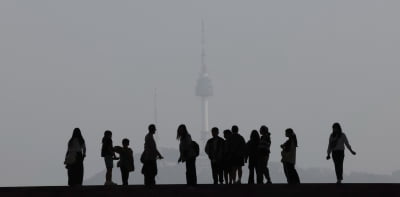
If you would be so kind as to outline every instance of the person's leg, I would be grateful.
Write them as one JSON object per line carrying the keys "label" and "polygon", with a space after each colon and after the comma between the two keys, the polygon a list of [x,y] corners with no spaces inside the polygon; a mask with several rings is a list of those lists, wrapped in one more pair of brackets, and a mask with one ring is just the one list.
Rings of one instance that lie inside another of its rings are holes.
{"label": "person's leg", "polygon": [[218,179],[220,184],[223,184],[224,180],[223,167],[221,163],[217,163],[217,173]]}
{"label": "person's leg", "polygon": [[195,158],[191,160],[191,181],[193,186],[197,185],[197,180],[196,165],[196,158]]}
{"label": "person's leg", "polygon": [[287,183],[290,184],[291,183],[289,171],[288,167],[287,162],[282,162],[283,164],[284,173],[287,180]]}
{"label": "person's leg", "polygon": [[341,182],[343,178],[342,176],[343,172],[343,164],[344,152],[344,150],[342,154],[342,151],[333,151],[332,154],[332,158],[334,163],[337,180],[337,183],[341,183]]}
{"label": "person's leg", "polygon": [[105,156],[104,159],[106,167],[106,177],[105,175],[106,180],[106,184],[110,184],[112,183],[111,179],[112,181],[112,173],[113,165],[113,161],[111,156]]}
{"label": "person's leg", "polygon": [[211,166],[212,172],[213,182],[214,184],[218,184],[218,173],[217,164],[212,162],[211,161]]}
{"label": "person's leg", "polygon": [[78,165],[77,168],[77,175],[76,184],[81,186],[83,184],[84,170],[83,161],[81,160]]}
{"label": "person's leg", "polygon": [[258,158],[256,167],[255,168],[256,174],[257,184],[263,184],[263,178],[265,170],[265,163],[264,165],[265,159],[263,158]]}
{"label": "person's leg", "polygon": [[190,175],[191,171],[191,164],[189,160],[186,160],[185,164],[186,166],[186,179],[187,185],[191,185],[191,173]]}
{"label": "person's leg", "polygon": [[292,177],[293,177],[292,179],[294,184],[300,184],[300,179],[296,169],[295,168],[295,164],[292,164]]}
{"label": "person's leg", "polygon": [[254,165],[252,161],[250,162],[249,160],[249,171],[248,184],[254,184]]}
{"label": "person's leg", "polygon": [[236,175],[238,168],[237,166],[233,166],[231,170],[231,177],[232,183],[235,183],[236,181]]}
{"label": "person's leg", "polygon": [[69,186],[73,186],[74,184],[75,174],[74,169],[74,165],[68,165],[67,171],[68,173],[68,184]]}
{"label": "person's leg", "polygon": [[238,171],[238,179],[237,183],[239,183],[240,185],[242,178],[242,166],[239,166]]}
{"label": "person's leg", "polygon": [[229,184],[229,177],[230,179],[229,174],[229,170],[227,170],[226,166],[223,171],[225,180],[225,184]]}
{"label": "person's leg", "polygon": [[156,183],[155,178],[158,172],[156,160],[152,160],[151,163],[151,170],[152,174],[150,182],[152,183],[150,183],[153,187]]}
{"label": "person's leg", "polygon": [[264,175],[267,181],[267,183],[272,183],[271,181],[268,165],[269,159],[269,155],[268,153],[265,159],[265,164]]}
{"label": "person's leg", "polygon": [[121,170],[122,184],[125,186],[129,185],[128,184],[129,174],[129,170],[125,169],[127,168],[121,167],[120,170]]}

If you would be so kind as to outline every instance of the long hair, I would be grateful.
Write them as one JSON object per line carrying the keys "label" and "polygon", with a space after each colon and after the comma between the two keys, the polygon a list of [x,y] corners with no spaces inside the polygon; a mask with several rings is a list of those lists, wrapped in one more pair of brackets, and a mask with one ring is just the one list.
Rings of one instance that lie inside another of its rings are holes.
{"label": "long hair", "polygon": [[289,140],[292,140],[294,143],[296,148],[297,146],[298,148],[298,144],[296,135],[293,130],[294,129],[289,128],[287,129],[286,130],[287,134],[288,133]]}
{"label": "long hair", "polygon": [[337,123],[337,122],[333,124],[332,127],[332,132],[331,136],[334,138],[337,138],[341,136],[343,132],[342,133],[342,129],[339,123]]}
{"label": "long hair", "polygon": [[181,140],[181,139],[186,137],[188,135],[188,131],[187,130],[186,125],[182,124],[180,125],[179,126],[177,130],[177,140]]}
{"label": "long hair", "polygon": [[254,143],[258,144],[260,140],[260,137],[257,131],[258,130],[253,130],[251,133],[250,137],[250,141],[252,141]]}
{"label": "long hair", "polygon": [[83,137],[79,128],[75,128],[73,131],[72,137],[70,139],[68,143],[68,146],[71,146],[73,138],[74,139],[78,139],[78,140],[80,144],[81,145],[85,144],[85,141]]}

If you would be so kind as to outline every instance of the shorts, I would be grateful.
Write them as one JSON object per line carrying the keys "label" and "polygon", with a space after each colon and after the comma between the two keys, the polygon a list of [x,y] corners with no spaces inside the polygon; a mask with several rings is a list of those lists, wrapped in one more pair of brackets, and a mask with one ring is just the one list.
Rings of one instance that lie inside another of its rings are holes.
{"label": "shorts", "polygon": [[110,156],[104,156],[105,165],[107,169],[112,169],[113,167],[113,158],[110,154]]}

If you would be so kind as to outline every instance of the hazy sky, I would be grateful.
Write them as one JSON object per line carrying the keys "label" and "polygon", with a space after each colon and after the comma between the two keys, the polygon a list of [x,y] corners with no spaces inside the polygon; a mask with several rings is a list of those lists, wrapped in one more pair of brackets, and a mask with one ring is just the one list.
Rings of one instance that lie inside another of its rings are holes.
{"label": "hazy sky", "polygon": [[272,136],[272,161],[280,160],[280,144],[284,142],[283,130],[291,126],[297,134],[299,142],[297,166],[302,167],[333,167],[332,161],[325,160],[327,143],[332,122],[339,121],[358,156],[353,158],[348,152],[345,162],[345,171],[364,171],[372,173],[389,173],[400,168],[399,148],[400,126],[399,55],[400,50],[399,1],[371,0],[294,0],[290,1],[182,0],[135,1],[75,0],[61,1],[47,0],[0,0],[0,129],[1,133],[0,144],[0,186],[17,185],[66,185],[66,171],[63,164],[67,143],[74,127],[81,127],[89,150],[85,165],[85,178],[89,177],[105,168],[100,155],[101,139],[105,129],[114,131],[114,143],[119,145],[122,138],[129,137],[135,152],[141,153],[148,124],[154,121],[153,99],[154,89],[158,91],[159,122],[158,129],[161,147],[178,147],[175,135],[178,124],[185,123],[195,139],[199,140],[200,122],[200,99],[195,97],[195,86],[200,70],[201,19],[206,22],[207,60],[216,95],[210,99],[210,125],[225,129],[236,123],[247,140],[251,129],[258,129],[261,124],[269,125]]}

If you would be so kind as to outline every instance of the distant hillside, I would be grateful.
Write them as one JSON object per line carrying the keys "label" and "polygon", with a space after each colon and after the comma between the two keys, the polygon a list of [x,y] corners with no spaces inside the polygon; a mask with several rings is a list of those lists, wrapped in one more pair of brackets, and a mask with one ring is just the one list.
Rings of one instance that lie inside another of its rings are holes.
{"label": "distant hillside", "polygon": [[[178,152],[176,149],[162,149],[162,152],[165,159],[158,162],[158,174],[156,178],[157,184],[186,184],[185,175],[185,164],[177,164]],[[360,172],[356,172],[344,175],[344,179],[346,183],[400,183],[400,171],[396,171],[391,175],[380,175]],[[332,169],[308,168],[310,169],[298,169],[299,175],[303,183],[331,183],[336,182],[334,170]],[[198,183],[203,184],[207,184],[212,183],[212,178],[211,174],[210,163],[207,157],[202,154],[197,160],[197,169]],[[272,180],[275,183],[282,183],[286,182],[283,172],[281,162],[270,162],[269,167]],[[132,184],[143,184],[143,176],[140,171],[141,171],[142,165],[139,160],[140,154],[135,154],[135,165],[136,169],[132,174],[131,172],[129,183]],[[85,185],[100,185],[104,184],[105,170],[83,181]],[[121,177],[119,168],[114,168],[113,175],[113,181],[121,185]],[[247,183],[248,175],[248,171],[247,166],[244,166],[242,182]]]}

